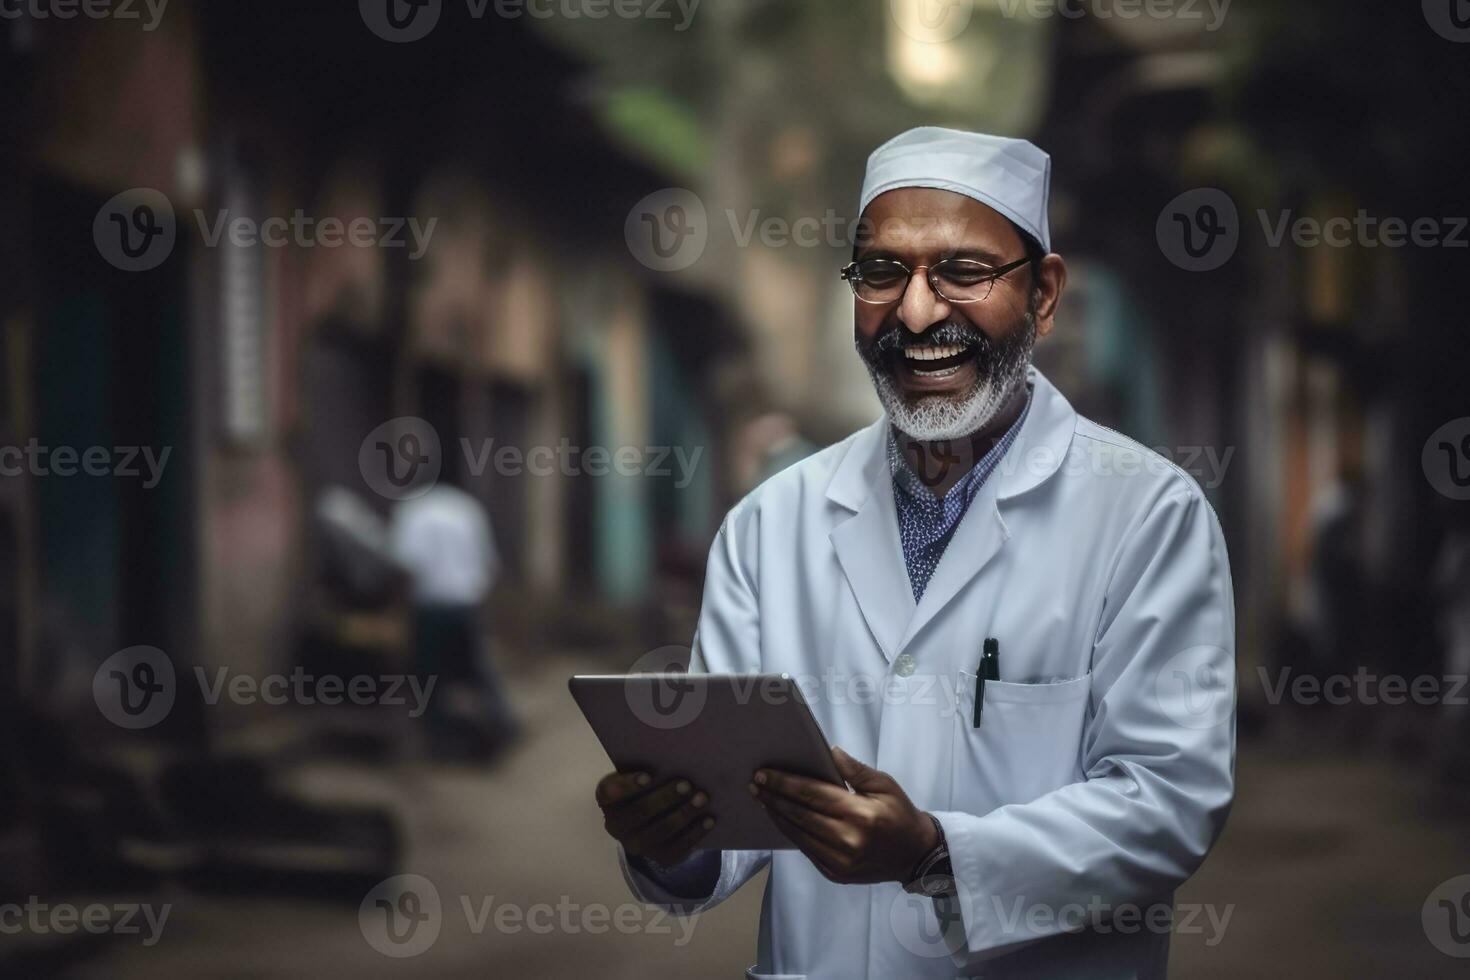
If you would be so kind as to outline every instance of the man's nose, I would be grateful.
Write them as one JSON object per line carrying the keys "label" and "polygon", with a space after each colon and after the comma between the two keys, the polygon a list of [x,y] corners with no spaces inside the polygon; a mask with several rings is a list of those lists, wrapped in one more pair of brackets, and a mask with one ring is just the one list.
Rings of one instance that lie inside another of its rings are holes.
{"label": "man's nose", "polygon": [[949,316],[950,310],[948,303],[935,293],[928,279],[927,270],[921,268],[913,272],[901,302],[898,313],[899,318],[906,328],[916,334],[922,333],[934,324]]}

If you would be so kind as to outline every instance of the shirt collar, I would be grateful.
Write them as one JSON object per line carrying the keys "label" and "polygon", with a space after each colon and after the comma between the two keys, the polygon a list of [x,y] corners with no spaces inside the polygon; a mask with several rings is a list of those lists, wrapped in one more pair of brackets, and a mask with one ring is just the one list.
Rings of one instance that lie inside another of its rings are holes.
{"label": "shirt collar", "polygon": [[[1032,403],[1032,392],[1029,383],[1026,388],[1026,401],[1021,412],[990,450],[967,471],[943,499],[947,501],[960,497],[968,505],[1015,439],[1027,417]],[[929,503],[938,503],[942,500],[921,478],[911,465],[902,450],[894,428],[890,425],[887,432],[886,445],[888,463],[894,486],[915,501]]]}

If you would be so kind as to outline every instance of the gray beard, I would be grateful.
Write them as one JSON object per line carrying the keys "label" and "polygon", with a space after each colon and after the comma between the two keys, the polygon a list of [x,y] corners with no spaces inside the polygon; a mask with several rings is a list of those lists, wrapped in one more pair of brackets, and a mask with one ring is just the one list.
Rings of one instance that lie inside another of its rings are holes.
{"label": "gray beard", "polygon": [[1000,355],[985,373],[979,373],[969,391],[959,396],[931,395],[909,400],[899,389],[890,374],[864,357],[863,361],[868,369],[879,398],[892,424],[909,438],[925,442],[960,439],[981,430],[991,422],[1025,383],[1036,340],[1035,315],[1029,310],[1024,318],[1021,337],[1004,341]]}

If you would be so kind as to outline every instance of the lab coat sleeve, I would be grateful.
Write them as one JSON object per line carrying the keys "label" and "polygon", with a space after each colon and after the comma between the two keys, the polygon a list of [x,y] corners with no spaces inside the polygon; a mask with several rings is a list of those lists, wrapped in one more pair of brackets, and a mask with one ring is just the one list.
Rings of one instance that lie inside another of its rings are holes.
{"label": "lab coat sleeve", "polygon": [[949,945],[957,966],[968,966],[1084,924],[1076,909],[1094,902],[1106,909],[1164,901],[1196,870],[1222,829],[1233,796],[1235,740],[1234,605],[1227,557],[1219,523],[1197,489],[1168,494],[1151,505],[1123,541],[1107,584],[1093,650],[1090,712],[1084,729],[1080,764],[1084,778],[1024,804],[1003,806],[985,814],[937,812],[949,845],[958,895],[936,910],[952,921],[956,910],[962,920]]}
{"label": "lab coat sleeve", "polygon": [[[714,541],[708,562],[702,605],[693,643],[689,669],[691,673],[759,673],[761,663],[757,582],[757,514],[743,504],[731,512]],[[657,881],[632,866],[619,844],[619,861],[630,889],[640,901],[662,907],[674,914],[692,916],[726,899],[770,861],[770,851],[720,851],[720,875],[710,896],[700,899],[683,898],[666,889],[667,882]],[[684,865],[700,861],[702,852],[695,852]]]}

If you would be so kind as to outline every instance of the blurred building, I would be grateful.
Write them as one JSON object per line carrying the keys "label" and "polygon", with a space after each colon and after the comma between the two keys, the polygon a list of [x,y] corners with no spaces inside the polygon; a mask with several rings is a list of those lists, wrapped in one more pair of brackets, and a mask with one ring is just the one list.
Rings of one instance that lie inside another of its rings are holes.
{"label": "blurred building", "polygon": [[[264,757],[301,744],[291,718],[256,708],[180,704],[158,728],[119,739],[90,704],[91,674],[112,651],[144,643],[166,651],[182,674],[196,667],[254,675],[287,671],[322,637],[361,671],[406,664],[401,609],[336,601],[321,588],[322,531],[313,513],[328,487],[346,487],[385,516],[392,505],[367,482],[358,454],[368,433],[396,416],[420,416],[438,431],[448,478],[460,478],[489,508],[507,570],[496,603],[497,630],[515,649],[589,640],[648,647],[686,636],[708,537],[728,501],[724,388],[709,382],[718,365],[738,361],[744,345],[715,298],[655,276],[629,253],[623,227],[632,204],[669,181],[613,145],[568,98],[580,66],[516,22],[494,18],[409,45],[387,45],[352,10],[285,4],[173,3],[154,31],[116,20],[4,20],[4,80],[15,104],[5,119],[3,258],[7,264],[0,441],[12,446],[141,447],[170,452],[158,480],[27,475],[0,480],[0,665],[6,690],[52,726],[21,725],[0,762],[23,792],[3,795],[2,846],[31,854],[48,768],[59,759],[29,742],[63,729],[78,751],[128,784],[149,785],[149,767],[203,751]],[[111,197],[137,187],[162,193],[176,214],[177,243],[157,268],[129,273],[106,261],[92,230]],[[365,219],[407,247],[258,246],[211,238],[220,219],[290,217]],[[632,475],[581,456],[589,448],[636,450],[639,466],[657,462],[661,475]],[[526,467],[535,446],[558,450],[551,472]],[[494,462],[503,446],[517,451],[507,466]]]}

